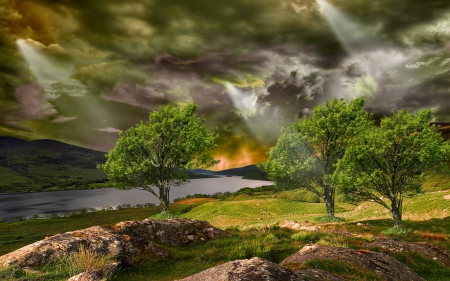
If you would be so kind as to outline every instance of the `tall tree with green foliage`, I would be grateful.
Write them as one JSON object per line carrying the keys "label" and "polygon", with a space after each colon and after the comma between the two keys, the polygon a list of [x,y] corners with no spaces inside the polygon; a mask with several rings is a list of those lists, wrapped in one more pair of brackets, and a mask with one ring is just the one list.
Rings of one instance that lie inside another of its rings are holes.
{"label": "tall tree with green foliage", "polygon": [[275,181],[277,185],[284,185],[306,189],[314,193],[323,199],[326,205],[327,214],[329,218],[334,218],[335,212],[335,199],[336,189],[332,179],[336,164],[343,156],[351,138],[365,131],[372,123],[370,114],[362,112],[365,101],[362,97],[352,100],[348,105],[345,101],[334,99],[326,102],[325,106],[316,106],[311,117],[301,119],[291,125],[287,128],[283,128],[277,143],[268,153],[269,159],[260,167],[268,173],[271,180]]}
{"label": "tall tree with green foliage", "polygon": [[185,170],[200,167],[209,167],[218,163],[211,155],[211,151],[216,148],[215,142],[217,135],[212,133],[208,133],[203,123],[203,119],[195,116],[197,105],[190,104],[181,109],[169,104],[158,111],[151,112],[148,121],[139,124],[121,133],[115,147],[106,156],[107,160],[105,164],[98,165],[99,169],[104,171],[114,183],[115,187],[119,189],[128,189],[135,188],[148,191],[158,198],[162,207],[162,213],[168,212],[170,186],[177,186],[188,182],[188,176]]}
{"label": "tall tree with green foliage", "polygon": [[394,227],[399,228],[402,220],[402,207],[404,196],[410,193],[418,192],[421,187],[422,176],[425,171],[448,160],[450,153],[450,145],[444,141],[435,125],[430,125],[432,110],[423,110],[414,115],[405,111],[400,111],[382,119],[379,128],[375,127],[365,133],[353,139],[343,158],[339,161],[335,178],[342,188],[343,192],[357,199],[372,200],[388,209],[391,213],[394,221]]}

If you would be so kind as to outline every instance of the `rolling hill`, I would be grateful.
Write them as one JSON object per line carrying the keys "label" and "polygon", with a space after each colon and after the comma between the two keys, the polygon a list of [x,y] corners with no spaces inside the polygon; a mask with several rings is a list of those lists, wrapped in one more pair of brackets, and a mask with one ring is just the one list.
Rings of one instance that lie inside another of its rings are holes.
{"label": "rolling hill", "polygon": [[[28,141],[11,137],[0,137],[0,188],[0,192],[19,192],[42,191],[76,189],[84,189],[105,186],[108,180],[106,174],[96,169],[96,164],[105,162],[105,153],[71,145],[52,140],[42,140]],[[200,169],[189,171],[189,177],[192,179],[196,178],[215,177],[222,175],[227,175],[242,176],[249,179],[267,179],[267,176],[256,168],[256,165],[249,166],[220,171],[219,172]]]}
{"label": "rolling hill", "polygon": [[104,173],[96,169],[96,164],[105,162],[104,152],[95,151],[75,146],[52,140],[45,140],[27,141],[10,137],[0,137],[0,176],[2,179],[0,182],[0,192],[17,192],[80,188],[88,188],[90,184],[106,182],[107,178]]}

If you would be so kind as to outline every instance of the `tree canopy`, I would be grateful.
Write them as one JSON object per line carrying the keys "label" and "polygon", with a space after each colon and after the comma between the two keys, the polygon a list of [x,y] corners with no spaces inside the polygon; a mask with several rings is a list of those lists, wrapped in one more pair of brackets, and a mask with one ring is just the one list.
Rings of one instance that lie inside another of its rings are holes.
{"label": "tree canopy", "polygon": [[180,185],[188,182],[188,176],[185,170],[200,167],[209,167],[219,162],[211,157],[211,151],[216,148],[215,140],[218,136],[212,133],[208,133],[203,123],[203,119],[195,116],[197,104],[190,104],[181,109],[169,104],[158,111],[151,112],[148,121],[139,124],[121,133],[116,145],[106,156],[107,160],[105,164],[97,166],[104,171],[114,183],[115,187],[119,189],[125,189],[136,188],[148,191],[160,199],[163,214],[168,211],[170,187]]}
{"label": "tree canopy", "polygon": [[334,217],[334,205],[336,188],[332,181],[332,176],[335,170],[335,166],[339,159],[343,157],[350,140],[355,136],[371,127],[371,115],[362,111],[365,101],[362,97],[352,100],[348,105],[345,101],[334,99],[326,102],[325,106],[316,106],[312,116],[298,120],[287,128],[283,128],[277,143],[268,153],[269,158],[261,167],[268,173],[271,180],[275,181],[277,185],[303,188],[316,194],[324,200],[327,210],[327,214],[330,218]]}
{"label": "tree canopy", "polygon": [[392,214],[395,227],[399,227],[402,219],[402,207],[404,196],[409,193],[413,193],[420,190],[423,173],[429,169],[444,162],[449,159],[450,151],[450,146],[440,135],[438,127],[430,124],[432,110],[423,110],[414,115],[405,111],[396,112],[390,117],[383,118],[379,128],[374,126],[364,134],[359,135],[353,139],[344,156],[339,162],[335,178],[345,193],[357,199],[370,199],[388,209]]}

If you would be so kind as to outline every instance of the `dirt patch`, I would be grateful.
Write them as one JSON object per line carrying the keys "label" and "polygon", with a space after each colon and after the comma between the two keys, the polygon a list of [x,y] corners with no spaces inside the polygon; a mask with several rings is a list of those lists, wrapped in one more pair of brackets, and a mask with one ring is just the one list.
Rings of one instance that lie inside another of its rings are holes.
{"label": "dirt patch", "polygon": [[444,196],[444,199],[449,200],[450,200],[450,194],[448,194]]}

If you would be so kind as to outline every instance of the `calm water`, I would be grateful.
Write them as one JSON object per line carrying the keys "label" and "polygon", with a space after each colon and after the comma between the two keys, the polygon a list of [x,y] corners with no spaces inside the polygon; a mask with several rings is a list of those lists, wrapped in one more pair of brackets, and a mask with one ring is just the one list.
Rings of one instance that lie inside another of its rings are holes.
{"label": "calm water", "polygon": [[[107,206],[114,207],[124,204],[128,204],[133,205],[137,204],[154,203],[159,206],[159,200],[149,192],[135,189],[127,190],[119,190],[112,188],[103,188],[105,189],[61,191],[33,193],[13,194],[0,194],[0,218],[13,218],[17,216],[29,216],[33,214],[38,214],[65,213],[82,209],[95,208],[99,208]],[[170,195],[171,200],[199,193],[212,195],[217,192],[233,192],[245,187],[255,187],[274,184],[272,182],[253,180],[246,180],[239,177],[224,177],[220,178],[193,179],[190,183],[185,185],[171,188]]]}

